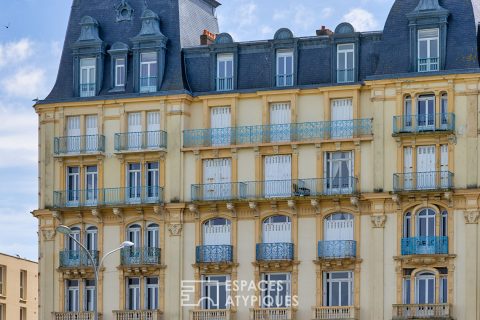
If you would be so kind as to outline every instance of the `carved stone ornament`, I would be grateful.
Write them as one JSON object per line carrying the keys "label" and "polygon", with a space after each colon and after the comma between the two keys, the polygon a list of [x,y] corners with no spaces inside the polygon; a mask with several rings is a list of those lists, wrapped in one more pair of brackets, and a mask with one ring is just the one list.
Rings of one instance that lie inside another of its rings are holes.
{"label": "carved stone ornament", "polygon": [[42,230],[42,235],[45,241],[50,241],[54,240],[56,233],[54,229],[45,229],[47,230]]}
{"label": "carved stone ornament", "polygon": [[115,8],[116,12],[116,21],[119,22],[124,21],[128,21],[132,20],[134,10],[126,0],[122,0]]}
{"label": "carved stone ornament", "polygon": [[386,215],[372,215],[371,219],[372,225],[375,228],[384,228],[387,219]]}
{"label": "carved stone ornament", "polygon": [[169,223],[168,229],[170,233],[170,236],[180,236],[182,231],[182,225],[179,223],[171,223],[170,225]]}
{"label": "carved stone ornament", "polygon": [[478,211],[465,211],[464,216],[466,224],[477,224],[479,221],[480,216],[480,212]]}
{"label": "carved stone ornament", "polygon": [[116,217],[121,218],[123,218],[123,212],[121,208],[113,208],[113,213]]}

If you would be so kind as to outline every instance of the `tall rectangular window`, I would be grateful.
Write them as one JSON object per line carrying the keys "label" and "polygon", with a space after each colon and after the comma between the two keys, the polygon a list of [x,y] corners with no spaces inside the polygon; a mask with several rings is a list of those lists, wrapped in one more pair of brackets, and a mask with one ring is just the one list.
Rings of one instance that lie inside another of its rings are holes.
{"label": "tall rectangular window", "polygon": [[292,193],[292,179],[291,181],[292,166],[291,155],[277,155],[273,156],[266,156],[264,159],[264,195],[266,198],[285,197],[290,197]]}
{"label": "tall rectangular window", "polygon": [[403,278],[403,282],[402,299],[403,304],[410,304],[411,302],[410,296],[411,288],[411,281],[410,276],[407,276]]}
{"label": "tall rectangular window", "polygon": [[268,274],[263,274],[262,278],[263,282],[261,284],[262,297],[261,306],[264,308],[281,308],[290,307],[292,302],[291,297],[291,277],[290,273],[266,273]]}
{"label": "tall rectangular window", "polygon": [[66,312],[76,312],[80,311],[79,308],[79,280],[67,280],[66,283]]}
{"label": "tall rectangular window", "polygon": [[124,87],[125,85],[126,66],[125,59],[123,58],[119,58],[115,59],[115,87]]}
{"label": "tall rectangular window", "polygon": [[95,280],[85,280],[84,283],[84,311],[92,311],[94,310],[95,302]]}
{"label": "tall rectangular window", "polygon": [[140,308],[140,279],[138,278],[128,278],[127,281],[127,306],[126,306],[128,310],[139,310]]}
{"label": "tall rectangular window", "polygon": [[324,177],[326,178],[325,183],[326,192],[330,194],[347,194],[352,192],[354,187],[353,174],[353,152],[327,152],[325,156],[325,168]]}
{"label": "tall rectangular window", "polygon": [[148,162],[146,165],[146,190],[147,198],[151,200],[152,201],[158,200],[159,194],[159,163],[157,162]]}
{"label": "tall rectangular window", "polygon": [[355,45],[352,43],[348,44],[341,44],[337,45],[337,83],[345,83],[354,82],[355,58],[354,59]]}
{"label": "tall rectangular window", "polygon": [[440,301],[439,302],[443,304],[449,303],[448,302],[448,276],[446,275],[441,275],[440,280],[440,298],[439,296]]}
{"label": "tall rectangular window", "polygon": [[216,159],[207,159],[203,160],[203,198],[206,200],[211,200],[230,199],[231,195],[231,176],[232,170],[231,168],[232,164],[230,158],[218,158]]}
{"label": "tall rectangular window", "polygon": [[27,309],[24,307],[20,307],[20,320],[27,320]]}
{"label": "tall rectangular window", "polygon": [[6,266],[0,265],[0,296],[5,296],[6,294]]}
{"label": "tall rectangular window", "polygon": [[85,151],[88,152],[96,152],[98,151],[100,146],[98,136],[98,119],[97,115],[87,115],[85,118],[86,133],[85,146]]}
{"label": "tall rectangular window", "polygon": [[343,306],[349,306],[353,305],[353,272],[347,271],[349,272],[324,272],[324,306],[332,307]]}
{"label": "tall rectangular window", "polygon": [[79,153],[81,149],[81,138],[80,117],[78,116],[68,116],[67,119],[67,142],[66,140],[67,153]]}
{"label": "tall rectangular window", "polygon": [[6,305],[4,304],[0,304],[0,320],[6,320]]}
{"label": "tall rectangular window", "polygon": [[231,110],[231,106],[219,106],[210,108],[210,116],[211,138],[211,142],[212,146],[230,145],[232,136]]}
{"label": "tall rectangular window", "polygon": [[21,270],[20,273],[20,299],[26,300],[27,298],[27,271],[25,270]]}
{"label": "tall rectangular window", "polygon": [[147,52],[145,53],[141,53],[140,60],[140,92],[157,92],[158,74],[158,58],[156,52]]}
{"label": "tall rectangular window", "polygon": [[95,96],[96,92],[96,58],[81,58],[80,61],[80,97],[88,97]]}
{"label": "tall rectangular window", "polygon": [[143,141],[141,114],[140,112],[133,112],[128,114],[128,133],[127,142],[129,150],[134,150],[141,149]]}
{"label": "tall rectangular window", "polygon": [[80,167],[74,166],[76,167],[67,167],[67,194],[66,196],[67,200],[67,204],[73,205],[74,206],[78,204],[79,200],[79,194],[80,180],[79,182],[80,174]]}
{"label": "tall rectangular window", "polygon": [[437,28],[435,29],[423,29],[418,31],[418,72],[439,71],[439,29]]}
{"label": "tall rectangular window", "polygon": [[86,186],[85,195],[85,200],[87,204],[92,205],[96,204],[98,199],[98,170],[97,166],[88,166],[86,167],[85,188]]}
{"label": "tall rectangular window", "polygon": [[217,76],[216,87],[217,91],[228,91],[233,90],[233,75],[234,77],[233,70],[233,54],[218,54],[217,57]]}
{"label": "tall rectangular window", "polygon": [[158,282],[158,278],[156,277],[148,277],[145,279],[146,283],[146,298],[145,305],[147,310],[154,310],[158,309],[158,299],[159,293]]}
{"label": "tall rectangular window", "polygon": [[127,174],[128,180],[127,195],[129,202],[135,202],[140,200],[141,194],[141,167],[140,163],[129,163],[128,166],[128,170]]}
{"label": "tall rectangular window", "polygon": [[345,138],[352,137],[354,132],[353,127],[353,103],[352,99],[335,99],[331,101],[331,138]]}
{"label": "tall rectangular window", "polygon": [[289,50],[278,50],[276,56],[276,86],[278,87],[293,86],[294,65],[293,62],[293,52]]}
{"label": "tall rectangular window", "polygon": [[202,294],[203,308],[208,310],[223,309],[228,309],[227,301],[229,296],[229,292],[227,289],[227,282],[229,279],[229,275],[211,275],[203,277],[202,287]]}
{"label": "tall rectangular window", "polygon": [[151,111],[153,112],[147,112],[147,135],[146,140],[147,148],[158,148],[164,144],[162,140],[160,130],[161,126],[160,121],[160,112],[156,111]]}
{"label": "tall rectangular window", "polygon": [[277,142],[290,141],[292,137],[291,136],[291,108],[290,103],[272,103],[270,106],[270,142]]}

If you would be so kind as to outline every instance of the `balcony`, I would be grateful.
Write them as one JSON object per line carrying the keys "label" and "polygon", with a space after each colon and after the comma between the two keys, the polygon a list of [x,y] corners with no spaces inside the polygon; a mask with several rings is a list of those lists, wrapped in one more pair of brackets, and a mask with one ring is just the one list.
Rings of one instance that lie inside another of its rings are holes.
{"label": "balcony", "polygon": [[414,134],[436,132],[443,132],[450,133],[455,131],[455,113],[439,113],[441,114],[421,115],[413,115],[395,116],[393,119],[393,135],[406,134]]}
{"label": "balcony", "polygon": [[230,310],[191,310],[190,313],[190,320],[230,320],[231,318],[231,314]]}
{"label": "balcony", "polygon": [[[59,254],[60,259],[59,263],[61,268],[71,268],[88,267],[92,267],[92,263],[87,253],[82,250],[64,250],[60,252],[60,256]],[[99,251],[95,250],[96,251],[90,251],[95,262],[95,264],[98,264],[99,255]]]}
{"label": "balcony", "polygon": [[126,311],[113,311],[115,320],[161,320],[163,319],[163,315],[161,311],[159,310],[130,310]]}
{"label": "balcony", "polygon": [[293,243],[260,243],[256,245],[256,261],[292,261],[294,258],[294,247]]}
{"label": "balcony", "polygon": [[140,77],[140,93],[147,93],[156,92],[157,90],[157,77]]}
{"label": "balcony", "polygon": [[196,246],[196,263],[231,263],[233,260],[233,247],[230,245],[208,245],[204,246]]}
{"label": "balcony", "polygon": [[142,132],[120,133],[115,134],[115,152],[141,151],[155,151],[159,149],[167,149],[167,133],[164,131],[148,131],[146,132]]}
{"label": "balcony", "polygon": [[80,86],[80,97],[92,97],[96,95],[96,83],[81,83]]}
{"label": "balcony", "polygon": [[[89,312],[54,312],[53,315],[52,319],[55,320],[96,320],[94,316],[94,312],[87,311]],[[102,316],[103,315],[99,314],[99,320],[102,320]]]}
{"label": "balcony", "polygon": [[276,86],[279,87],[286,87],[293,86],[293,74],[278,74],[276,77]]}
{"label": "balcony", "polygon": [[221,77],[216,79],[216,87],[217,91],[229,91],[233,90],[233,77]]}
{"label": "balcony", "polygon": [[419,319],[451,319],[451,310],[450,305],[446,304],[402,304],[400,305],[393,305],[393,319],[396,320]]}
{"label": "balcony", "polygon": [[222,201],[240,199],[245,199],[246,185],[243,183],[215,183],[213,184],[204,184],[192,185],[191,189],[191,193],[192,201]]}
{"label": "balcony", "polygon": [[319,259],[335,259],[356,258],[356,241],[350,240],[341,240],[337,241],[318,241],[318,255]]}
{"label": "balcony", "polygon": [[163,188],[159,187],[130,187],[126,188],[113,188],[99,189],[83,190],[61,191],[54,191],[53,204],[54,208],[73,208],[86,207],[109,206],[125,205],[152,204],[160,204],[163,200]]}
{"label": "balcony", "polygon": [[338,69],[337,72],[337,83],[351,83],[355,81],[354,73],[354,69]]}
{"label": "balcony", "polygon": [[291,308],[255,308],[250,310],[250,320],[295,320],[294,310]]}
{"label": "balcony", "polygon": [[428,255],[437,254],[448,254],[448,237],[444,236],[433,236],[429,237],[422,237],[402,238],[401,243],[401,255],[419,255],[430,254]]}
{"label": "balcony", "polygon": [[184,148],[215,147],[234,145],[254,145],[271,143],[304,142],[338,139],[349,139],[372,135],[372,119],[359,119],[355,120],[314,122],[273,125],[248,126],[206,129],[189,130],[185,130],[183,134]]}
{"label": "balcony", "polygon": [[431,72],[438,71],[439,69],[439,59],[438,57],[434,58],[433,57],[431,58],[422,58],[418,59],[418,72]]}
{"label": "balcony", "polygon": [[151,247],[139,247],[141,248],[133,247],[121,248],[121,265],[125,266],[138,265],[156,265],[160,264],[160,249]]}
{"label": "balcony", "polygon": [[359,310],[352,306],[339,306],[335,307],[313,307],[313,313],[312,320],[328,320],[332,319],[351,320],[355,320],[359,319]]}
{"label": "balcony", "polygon": [[418,172],[394,174],[393,179],[393,187],[395,192],[414,191],[423,191],[446,190],[453,188],[453,182],[454,174],[450,172],[446,171],[434,171],[430,172]]}
{"label": "balcony", "polygon": [[58,137],[54,138],[54,154],[58,156],[59,155],[72,155],[94,153],[98,153],[105,152],[105,136],[101,135],[85,135],[83,136],[74,136]]}

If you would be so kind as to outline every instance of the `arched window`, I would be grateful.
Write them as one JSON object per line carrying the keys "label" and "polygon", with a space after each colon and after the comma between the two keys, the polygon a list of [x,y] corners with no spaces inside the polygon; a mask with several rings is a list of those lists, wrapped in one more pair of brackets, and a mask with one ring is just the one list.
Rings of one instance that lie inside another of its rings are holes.
{"label": "arched window", "polygon": [[81,241],[80,237],[81,231],[80,227],[76,226],[72,227],[71,228],[71,238],[70,236],[66,236],[67,243],[67,247],[69,251],[79,251],[80,249],[78,243],[73,240],[72,238],[73,238],[79,242]]}
{"label": "arched window", "polygon": [[146,240],[145,238],[147,248],[158,248],[159,246],[159,225],[154,223],[150,223],[147,227],[146,234]]}
{"label": "arched window", "polygon": [[417,237],[430,237],[435,236],[435,215],[436,215],[434,210],[429,208],[425,208],[427,209],[423,209],[418,213],[417,218],[416,233]]}
{"label": "arched window", "polygon": [[88,250],[90,251],[94,251],[98,250],[98,231],[97,227],[93,226],[89,226],[91,227],[87,227],[86,232],[86,237],[85,244]]}
{"label": "arched window", "polygon": [[291,243],[291,221],[289,217],[281,215],[272,216],[264,220],[263,225],[263,243]]}
{"label": "arched window", "polygon": [[332,214],[325,218],[324,223],[324,241],[350,240],[354,240],[354,226],[353,215],[346,213],[336,213]]}
{"label": "arched window", "polygon": [[203,225],[203,245],[230,245],[231,241],[231,223],[228,219],[220,218],[216,218],[206,221]]}
{"label": "arched window", "polygon": [[411,236],[411,213],[409,212],[407,213],[406,213],[404,217],[403,228],[403,238],[410,238]]}
{"label": "arched window", "polygon": [[134,243],[134,247],[138,248],[141,247],[141,226],[138,224],[132,224],[134,225],[130,225],[127,230],[127,240],[132,242]]}
{"label": "arched window", "polygon": [[436,280],[435,278],[435,274],[431,272],[419,272],[415,277],[415,304],[435,304],[435,284]]}

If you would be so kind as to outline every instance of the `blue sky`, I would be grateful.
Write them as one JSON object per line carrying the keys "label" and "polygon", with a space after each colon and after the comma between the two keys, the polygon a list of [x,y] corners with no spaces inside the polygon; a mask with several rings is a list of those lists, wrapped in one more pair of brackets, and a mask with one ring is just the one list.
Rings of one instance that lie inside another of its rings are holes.
{"label": "blue sky", "polygon": [[[71,0],[16,0],[2,2],[2,9],[0,13],[0,251],[36,260],[38,255],[37,242],[37,222],[29,213],[37,207],[37,118],[32,108],[34,98],[43,98],[47,95],[55,80],[71,4]],[[360,31],[381,30],[394,0],[229,0],[219,1],[224,3],[217,11],[221,32],[230,32],[236,41],[271,39],[276,30],[282,27],[289,27],[296,36],[311,36],[323,25],[333,30],[340,22],[349,21]]]}

